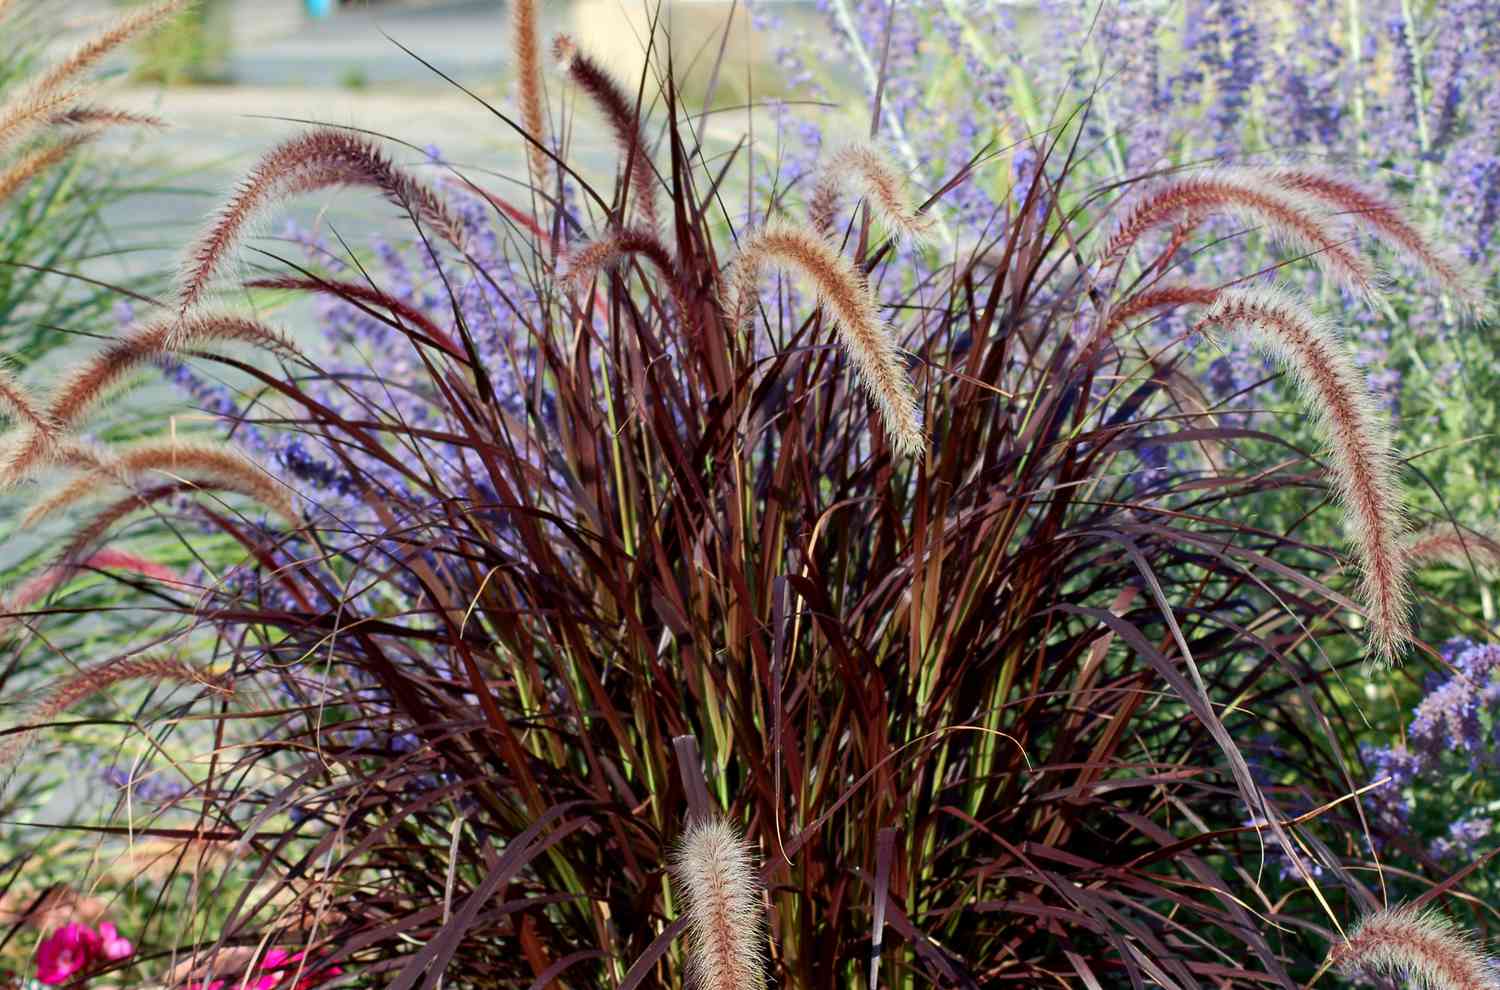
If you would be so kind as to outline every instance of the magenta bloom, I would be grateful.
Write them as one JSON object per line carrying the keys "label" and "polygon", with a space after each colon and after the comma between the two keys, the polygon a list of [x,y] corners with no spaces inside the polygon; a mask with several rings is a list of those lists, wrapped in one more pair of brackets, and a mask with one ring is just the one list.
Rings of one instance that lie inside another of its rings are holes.
{"label": "magenta bloom", "polygon": [[132,943],[119,935],[115,925],[108,922],[102,922],[99,926],[99,934],[101,942],[101,954],[103,959],[110,961],[116,961],[130,957],[134,951]]}
{"label": "magenta bloom", "polygon": [[86,925],[75,922],[62,927],[38,946],[37,955],[37,977],[43,984],[54,985],[65,983],[75,974],[90,965],[99,953],[101,946],[99,935]]}
{"label": "magenta bloom", "polygon": [[[283,976],[289,971],[294,971],[298,964],[304,958],[305,952],[290,954],[285,950],[278,948],[269,951],[259,967],[261,971],[271,971],[259,978],[251,990],[271,990],[280,984]],[[305,990],[341,975],[343,971],[340,967],[334,966],[309,973],[300,979],[292,990]]]}

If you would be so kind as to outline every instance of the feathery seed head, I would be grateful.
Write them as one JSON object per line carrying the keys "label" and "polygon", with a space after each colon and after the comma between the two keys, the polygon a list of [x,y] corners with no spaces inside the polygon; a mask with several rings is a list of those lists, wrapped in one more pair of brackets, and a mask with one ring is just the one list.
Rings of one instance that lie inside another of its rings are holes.
{"label": "feathery seed head", "polygon": [[1387,429],[1366,380],[1338,332],[1329,322],[1314,315],[1291,293],[1279,287],[1223,289],[1201,323],[1250,331],[1256,343],[1276,357],[1292,374],[1323,428],[1333,481],[1362,570],[1362,594],[1370,624],[1372,649],[1378,661],[1394,660],[1409,637],[1408,553],[1405,543],[1405,511],[1397,480],[1397,465]]}
{"label": "feathery seed head", "polygon": [[929,235],[934,223],[934,217],[918,213],[907,192],[907,182],[873,145],[867,142],[855,142],[840,148],[822,162],[809,206],[810,220],[814,229],[825,233],[831,230],[840,195],[845,192],[859,195],[870,205],[874,214],[893,236],[902,241],[921,241]]}
{"label": "feathery seed head", "polygon": [[117,453],[96,453],[81,445],[68,445],[67,460],[85,470],[81,475],[32,507],[23,518],[22,525],[28,527],[98,492],[102,484],[108,482],[129,486],[142,476],[164,475],[172,479],[205,480],[213,487],[248,495],[279,514],[295,528],[301,525],[290,492],[268,472],[238,449],[227,445],[169,440],[146,440]]}
{"label": "feathery seed head", "polygon": [[1344,942],[1333,948],[1329,962],[1349,976],[1385,974],[1405,979],[1428,990],[1500,990],[1500,970],[1469,935],[1435,912],[1403,907],[1375,911],[1360,921]]}
{"label": "feathery seed head", "polygon": [[111,52],[132,39],[154,28],[192,4],[197,0],[163,0],[153,5],[135,8],[122,15],[101,32],[83,43],[67,58],[57,63],[36,79],[32,85],[40,91],[52,91],[93,66]]}
{"label": "feathery seed head", "polygon": [[1308,254],[1323,272],[1354,294],[1367,299],[1375,293],[1377,281],[1375,269],[1358,251],[1345,222],[1324,202],[1273,181],[1269,170],[1244,167],[1205,170],[1171,178],[1147,192],[1129,211],[1100,254],[1103,267],[1120,261],[1148,231],[1188,221],[1197,223],[1213,215],[1227,215],[1263,230],[1268,237],[1292,251]]}
{"label": "feathery seed head", "polygon": [[[522,124],[529,136],[539,142],[546,139],[542,101],[542,84],[536,18],[535,0],[512,0],[512,40],[517,69],[518,100]],[[544,186],[549,159],[536,145],[527,144],[527,153],[533,180]]]}
{"label": "feathery seed head", "polygon": [[1373,188],[1328,170],[1312,166],[1286,166],[1266,170],[1267,179],[1275,185],[1323,204],[1390,247],[1406,260],[1418,266],[1467,313],[1483,318],[1487,307],[1483,278],[1453,248],[1419,226],[1394,202]]}
{"label": "feathery seed head", "polygon": [[725,313],[736,328],[750,319],[761,274],[768,266],[806,278],[830,316],[841,341],[865,389],[878,410],[893,446],[900,454],[916,454],[925,447],[919,407],[890,326],[879,317],[878,302],[866,280],[828,238],[798,226],[774,219],[747,238],[733,264],[731,282],[733,295]]}
{"label": "feathery seed head", "polygon": [[749,850],[737,828],[720,817],[691,822],[669,866],[688,919],[688,982],[699,990],[762,990],[765,986],[762,961],[765,932],[760,885]]}
{"label": "feathery seed head", "polygon": [[1491,534],[1456,526],[1445,520],[1411,534],[1406,544],[1408,557],[1413,564],[1442,563],[1464,568],[1475,566],[1490,570],[1500,570],[1500,538]]}
{"label": "feathery seed head", "polygon": [[34,149],[0,172],[0,205],[8,200],[32,180],[64,160],[77,148],[97,135],[91,130],[72,134],[60,141],[48,143]]}
{"label": "feathery seed head", "polygon": [[620,152],[631,200],[640,214],[640,221],[649,231],[658,228],[657,185],[647,153],[647,143],[641,125],[635,98],[627,93],[607,70],[591,57],[580,50],[570,37],[561,34],[554,37],[553,52],[562,70],[584,92],[603,114]]}
{"label": "feathery seed head", "polygon": [[259,160],[188,251],[179,282],[178,313],[184,315],[200,302],[230,257],[248,234],[251,225],[270,205],[292,196],[340,186],[362,186],[380,191],[388,201],[406,211],[411,218],[426,224],[445,241],[462,252],[466,239],[464,228],[439,195],[392,163],[374,141],[346,131],[320,127],[283,143]]}
{"label": "feathery seed head", "polygon": [[117,657],[82,669],[55,682],[50,690],[22,720],[32,727],[0,737],[0,772],[12,769],[37,732],[35,726],[49,722],[87,698],[123,681],[140,679],[202,686],[221,696],[233,696],[234,685],[227,676],[194,666],[176,658],[149,654]]}
{"label": "feathery seed head", "polygon": [[236,343],[247,344],[281,356],[296,355],[297,348],[284,333],[252,318],[233,313],[206,312],[191,314],[181,320],[161,319],[137,325],[67,373],[49,401],[48,412],[54,421],[69,429],[76,427],[91,410],[104,400],[126,375],[144,363],[168,354],[194,348]]}

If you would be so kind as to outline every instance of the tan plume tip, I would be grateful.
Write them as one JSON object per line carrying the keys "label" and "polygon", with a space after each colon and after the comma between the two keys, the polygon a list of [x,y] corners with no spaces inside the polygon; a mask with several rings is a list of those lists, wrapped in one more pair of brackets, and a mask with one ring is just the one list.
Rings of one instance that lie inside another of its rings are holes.
{"label": "tan plume tip", "polygon": [[58,424],[21,383],[4,367],[0,365],[0,412],[20,423],[20,429],[5,437],[0,450],[0,490],[10,486],[25,474],[27,460],[43,460],[50,456],[60,434]]}
{"label": "tan plume tip", "polygon": [[673,258],[655,231],[641,228],[625,228],[615,230],[572,251],[561,260],[564,280],[576,287],[583,287],[602,271],[622,263],[628,256],[640,256],[648,260],[659,273],[675,282],[677,273]]}
{"label": "tan plume tip", "polygon": [[31,151],[0,172],[0,204],[4,203],[34,179],[63,161],[77,148],[95,136],[93,132],[83,132],[70,135],[63,140],[46,144]]}
{"label": "tan plume tip", "polygon": [[[512,39],[517,68],[518,100],[522,125],[528,135],[537,142],[545,141],[542,87],[535,0],[512,0]],[[532,172],[532,180],[544,186],[547,173],[548,157],[540,148],[528,142],[527,153]]]}
{"label": "tan plume tip", "polygon": [[578,52],[577,44],[571,37],[565,34],[558,34],[553,38],[552,49],[553,56],[556,61],[559,71],[566,73],[571,70],[573,60]]}
{"label": "tan plume tip", "polygon": [[98,34],[83,43],[67,58],[57,63],[36,79],[33,85],[40,90],[53,90],[96,64],[99,60],[132,39],[152,29],[192,4],[196,0],[165,0],[156,4],[134,9],[120,17]]}
{"label": "tan plume tip", "polygon": [[87,698],[97,694],[116,684],[130,680],[146,680],[203,686],[223,696],[233,695],[232,682],[224,675],[196,667],[179,659],[156,655],[133,655],[114,658],[80,670],[58,681],[24,719],[31,727],[26,730],[0,737],[0,770],[12,766],[36,732],[35,726],[49,722]]}
{"label": "tan plume tip", "polygon": [[772,221],[748,238],[737,256],[731,281],[734,294],[727,313],[737,328],[750,318],[761,273],[768,266],[803,276],[813,287],[820,303],[830,312],[841,342],[878,412],[894,447],[901,454],[916,454],[926,446],[918,404],[891,329],[878,315],[878,302],[866,280],[826,237],[781,221]]}
{"label": "tan plume tip", "polygon": [[50,432],[55,431],[56,423],[45,411],[25,386],[20,383],[8,369],[0,364],[0,412],[39,431]]}
{"label": "tan plume tip", "polygon": [[1231,216],[1250,226],[1262,229],[1269,238],[1287,249],[1309,255],[1324,273],[1358,296],[1368,298],[1375,293],[1376,276],[1372,265],[1360,254],[1340,218],[1320,201],[1274,182],[1270,170],[1249,168],[1213,169],[1170,179],[1143,196],[1129,211],[1100,254],[1104,266],[1120,261],[1147,232],[1190,219],[1199,220],[1215,214]]}
{"label": "tan plume tip", "polygon": [[688,982],[700,990],[764,990],[762,955],[765,933],[760,884],[744,840],[735,826],[719,818],[691,823],[671,863],[671,875],[684,902],[688,925]]}
{"label": "tan plume tip", "polygon": [[1440,563],[1465,568],[1476,566],[1484,569],[1500,571],[1500,538],[1492,534],[1461,527],[1444,520],[1412,534],[1407,542],[1407,554],[1413,564]]}
{"label": "tan plume tip", "polygon": [[1362,570],[1362,595],[1370,623],[1371,645],[1377,660],[1393,660],[1410,635],[1404,505],[1397,482],[1397,466],[1389,435],[1363,373],[1357,368],[1344,341],[1330,323],[1314,315],[1291,293],[1279,287],[1224,289],[1201,323],[1251,331],[1256,343],[1277,358],[1292,374],[1319,421],[1329,457],[1331,475]]}
{"label": "tan plume tip", "polygon": [[200,302],[228,260],[247,235],[251,225],[266,209],[285,198],[340,186],[360,186],[375,189],[414,219],[426,224],[441,238],[462,252],[466,241],[465,228],[437,193],[392,163],[376,143],[360,135],[331,128],[319,128],[285,142],[260,159],[188,250],[179,281],[178,313],[185,313]]}
{"label": "tan plume tip", "polygon": [[1395,203],[1375,189],[1327,170],[1309,166],[1271,168],[1267,177],[1276,185],[1318,201],[1335,210],[1425,272],[1441,289],[1449,293],[1469,313],[1483,315],[1487,307],[1483,278],[1454,249],[1420,227]]}
{"label": "tan plume tip", "polygon": [[241,451],[228,445],[166,440],[148,440],[114,454],[92,454],[79,444],[69,447],[69,461],[86,469],[81,475],[32,507],[23,518],[22,525],[28,527],[97,493],[103,483],[112,482],[128,486],[145,475],[163,475],[170,479],[203,479],[215,487],[248,495],[279,514],[294,527],[301,526],[289,489]]}
{"label": "tan plume tip", "polygon": [[155,580],[181,584],[181,577],[173,569],[129,552],[106,548],[76,562],[68,561],[52,566],[23,582],[7,595],[0,596],[0,633],[9,628],[24,610],[35,604],[80,571],[89,569],[130,571]]}
{"label": "tan plume tip", "polygon": [[1370,975],[1391,975],[1432,990],[1497,990],[1500,986],[1500,970],[1493,959],[1484,953],[1473,938],[1436,912],[1419,910],[1408,906],[1381,910],[1366,916],[1330,954],[1330,963],[1349,976]]}
{"label": "tan plume tip", "polygon": [[654,231],[658,225],[656,182],[648,155],[645,135],[640,125],[637,103],[599,63],[578,48],[571,38],[559,34],[554,40],[553,50],[563,70],[575,84],[579,86],[604,115],[621,154],[628,190],[643,224]]}
{"label": "tan plume tip", "polygon": [[33,85],[25,88],[0,107],[0,151],[17,144],[56,114],[78,99],[82,91],[76,88],[56,90],[39,90]]}
{"label": "tan plume tip", "polygon": [[137,325],[65,374],[49,402],[48,415],[64,428],[75,428],[129,373],[144,363],[165,355],[191,349],[230,344],[245,344],[281,356],[292,356],[299,353],[292,341],[281,331],[250,317],[232,313],[202,312],[178,320],[162,319]]}
{"label": "tan plume tip", "polygon": [[809,206],[810,221],[817,231],[826,232],[831,230],[840,195],[846,193],[861,196],[871,207],[873,213],[893,236],[904,241],[918,241],[929,235],[934,223],[934,217],[918,213],[908,194],[906,179],[885,158],[873,144],[857,141],[840,148],[822,162]]}
{"label": "tan plume tip", "polygon": [[72,127],[140,126],[161,129],[167,128],[166,122],[160,118],[150,115],[101,107],[82,106],[70,109],[55,115],[51,118],[50,123],[57,126]]}
{"label": "tan plume tip", "polygon": [[1172,283],[1155,286],[1135,293],[1117,305],[1110,307],[1097,318],[1095,331],[1089,336],[1083,349],[1086,351],[1100,341],[1110,338],[1121,327],[1133,320],[1154,312],[1190,305],[1210,305],[1217,299],[1220,290],[1214,287]]}

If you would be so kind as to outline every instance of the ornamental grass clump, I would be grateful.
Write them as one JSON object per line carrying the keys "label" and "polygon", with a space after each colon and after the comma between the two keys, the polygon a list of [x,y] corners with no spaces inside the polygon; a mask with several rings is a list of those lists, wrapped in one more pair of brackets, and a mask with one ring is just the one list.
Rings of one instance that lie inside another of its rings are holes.
{"label": "ornamental grass clump", "polygon": [[1500,987],[1500,963],[1483,951],[1473,937],[1436,912],[1405,906],[1377,911],[1363,917],[1344,942],[1336,946],[1330,955],[1330,962],[1351,977],[1389,975],[1410,981],[1410,985],[1437,990],[1493,990]]}
{"label": "ornamental grass clump", "polygon": [[[201,236],[171,313],[197,313],[253,215],[322,184],[358,185],[407,209],[413,236],[353,254],[294,230],[302,255],[245,283],[255,304],[307,297],[326,348],[278,366],[222,354],[238,389],[175,365],[168,373],[295,502],[255,518],[236,518],[212,497],[238,478],[205,462],[174,478],[167,444],[132,471],[130,447],[76,465],[84,479],[130,486],[67,538],[62,560],[86,561],[134,511],[173,505],[179,518],[234,535],[245,563],[196,573],[198,594],[175,598],[173,639],[198,645],[260,704],[216,719],[211,767],[187,797],[255,872],[253,897],[213,877],[201,892],[225,907],[176,948],[193,963],[252,945],[305,944],[310,957],[386,987],[834,985],[1299,987],[1327,956],[1341,909],[1372,903],[1377,889],[1346,744],[1359,719],[1345,679],[1420,636],[1425,594],[1410,578],[1398,455],[1341,331],[1341,303],[1378,292],[1374,268],[1327,202],[1250,165],[1150,175],[1103,187],[1085,181],[1091,103],[1037,137],[1001,192],[982,148],[932,183],[873,158],[864,180],[761,182],[762,148],[700,142],[663,66],[660,115],[651,115],[569,42],[563,75],[540,75],[521,105],[580,86],[612,135],[617,186],[602,190],[580,176],[562,99],[524,146],[555,151],[526,209],[474,180],[431,185],[368,139],[282,184],[276,169],[345,137],[324,129],[271,150]],[[1239,332],[1279,359],[1299,387],[1287,417],[1317,422],[1316,447],[1226,416],[1198,385],[1193,348]],[[1254,223],[1291,252],[1273,274],[1322,273],[1317,301],[1249,267],[1228,281],[1182,265],[1219,212]],[[868,235],[893,217],[959,226],[971,250]],[[1330,516],[1349,532],[1354,557],[1305,536],[1301,518]],[[1260,512],[1270,498],[1294,505],[1300,522],[1284,527]],[[913,209],[904,184],[942,190]],[[880,113],[875,144],[903,145]],[[838,195],[865,199],[840,227]]]}

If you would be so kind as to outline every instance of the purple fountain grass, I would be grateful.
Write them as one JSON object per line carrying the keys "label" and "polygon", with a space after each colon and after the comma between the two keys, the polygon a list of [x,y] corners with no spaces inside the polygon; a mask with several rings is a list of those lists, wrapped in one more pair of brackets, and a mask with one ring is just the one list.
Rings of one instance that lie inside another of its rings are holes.
{"label": "purple fountain grass", "polygon": [[461,344],[445,329],[439,326],[417,308],[373,286],[345,280],[299,276],[276,276],[245,281],[247,288],[257,288],[322,293],[337,298],[386,309],[398,320],[420,331],[450,355],[461,360],[466,356]]}
{"label": "purple fountain grass", "polygon": [[95,66],[101,59],[127,42],[156,27],[191,4],[195,0],[165,0],[151,6],[137,9],[124,14],[108,27],[82,44],[68,57],[53,65],[29,82],[0,108],[0,151],[14,146],[37,128],[49,122],[83,94],[85,87],[76,82],[78,76]]}
{"label": "purple fountain grass", "polygon": [[1151,287],[1137,292],[1107,310],[1095,324],[1096,329],[1091,333],[1082,349],[1085,353],[1102,341],[1112,338],[1115,332],[1132,320],[1161,311],[1189,305],[1205,306],[1213,303],[1220,292],[1219,288],[1181,283],[1171,283]]}
{"label": "purple fountain grass", "polygon": [[[530,138],[537,142],[544,142],[546,138],[539,36],[537,29],[535,0],[514,0],[512,7],[512,44],[517,72],[517,98],[523,127]],[[540,148],[528,141],[526,149],[532,180],[540,187],[545,187],[549,163],[548,155]]]}
{"label": "purple fountain grass", "polygon": [[741,327],[751,319],[762,273],[767,267],[782,269],[805,278],[831,316],[840,339],[866,391],[879,413],[893,447],[904,456],[920,453],[925,445],[918,403],[890,326],[879,317],[878,302],[864,277],[826,237],[785,221],[773,220],[746,238],[734,261],[731,282],[733,297],[725,310],[733,327]]}
{"label": "purple fountain grass", "polygon": [[199,304],[234,251],[245,238],[253,221],[273,204],[292,196],[340,186],[362,186],[376,189],[415,220],[427,225],[449,244],[462,252],[465,241],[464,227],[438,193],[393,164],[373,141],[346,131],[321,128],[286,141],[262,158],[191,246],[179,280],[177,311],[183,315]]}
{"label": "purple fountain grass", "polygon": [[684,901],[688,927],[687,982],[701,990],[763,990],[765,983],[762,961],[765,932],[760,886],[749,851],[736,827],[718,817],[690,824],[672,861],[671,874]]}
{"label": "purple fountain grass", "polygon": [[65,429],[76,428],[96,406],[110,396],[112,390],[126,375],[146,362],[165,356],[198,348],[229,344],[243,344],[280,356],[293,356],[299,353],[295,344],[281,331],[252,317],[230,312],[202,312],[180,320],[158,319],[133,327],[88,359],[61,376],[61,383],[48,403],[49,414]]}
{"label": "purple fountain grass", "polygon": [[12,591],[0,595],[0,635],[18,620],[21,614],[81,571],[88,570],[119,570],[132,572],[161,582],[182,583],[181,577],[175,570],[128,551],[116,549],[103,549],[80,559],[52,565],[24,581]]}
{"label": "purple fountain grass", "polygon": [[160,118],[151,115],[113,109],[105,107],[82,106],[70,109],[53,116],[49,121],[52,125],[62,127],[112,126],[137,126],[163,129],[168,125]]}
{"label": "purple fountain grass", "polygon": [[37,176],[63,161],[76,149],[96,136],[95,132],[90,131],[68,135],[62,140],[45,144],[27,153],[0,172],[0,205],[5,202]]}
{"label": "purple fountain grass", "polygon": [[195,666],[177,658],[155,654],[122,656],[87,667],[54,682],[46,694],[20,721],[26,728],[0,736],[0,771],[13,770],[18,759],[42,725],[51,721],[82,701],[124,681],[142,680],[202,686],[226,698],[234,693],[233,684],[226,676]]}
{"label": "purple fountain grass", "polygon": [[818,177],[808,206],[810,223],[820,234],[831,232],[840,197],[844,194],[859,195],[870,205],[874,214],[895,237],[905,243],[924,239],[931,231],[935,217],[918,213],[908,193],[906,180],[870,142],[854,142],[838,149],[819,164]]}
{"label": "purple fountain grass", "polygon": [[1397,204],[1375,189],[1327,170],[1308,166],[1268,168],[1265,174],[1272,184],[1322,202],[1394,250],[1404,259],[1418,266],[1443,290],[1449,293],[1467,312],[1482,316],[1486,310],[1485,289],[1481,276],[1456,251],[1421,229]]}
{"label": "purple fountain grass", "polygon": [[1465,568],[1476,565],[1491,569],[1500,569],[1500,539],[1490,533],[1457,526],[1443,520],[1411,534],[1407,542],[1406,553],[1413,564],[1440,563]]}
{"label": "purple fountain grass", "polygon": [[101,59],[131,40],[153,29],[193,4],[197,0],[162,0],[155,4],[134,9],[120,16],[108,27],[83,43],[66,58],[55,64],[29,84],[38,91],[50,91],[57,90],[97,64]]}
{"label": "purple fountain grass", "polygon": [[58,457],[84,473],[31,507],[22,518],[22,526],[30,526],[97,493],[103,483],[113,481],[127,486],[142,475],[160,475],[179,480],[207,479],[216,487],[250,496],[277,513],[295,529],[301,524],[289,489],[278,478],[241,451],[228,445],[191,441],[153,439],[142,441],[120,450],[97,451],[80,444],[65,444]]}
{"label": "purple fountain grass", "polygon": [[1198,326],[1214,325],[1251,331],[1256,341],[1288,368],[1322,424],[1335,489],[1346,511],[1347,527],[1361,563],[1363,597],[1370,623],[1372,649],[1376,660],[1391,661],[1410,637],[1404,503],[1397,482],[1397,466],[1389,434],[1367,382],[1332,323],[1311,313],[1293,294],[1278,287],[1223,289]]}
{"label": "purple fountain grass", "polygon": [[1500,987],[1500,970],[1470,935],[1439,914],[1406,906],[1377,911],[1363,918],[1344,941],[1331,951],[1329,963],[1350,976],[1388,975],[1406,979],[1431,990],[1495,990]]}
{"label": "purple fountain grass", "polygon": [[1197,223],[1214,214],[1228,215],[1261,229],[1274,241],[1292,250],[1307,254],[1326,274],[1358,297],[1369,298],[1375,293],[1375,271],[1360,253],[1335,216],[1316,199],[1275,183],[1266,169],[1235,168],[1206,170],[1173,177],[1142,195],[1126,214],[1100,254],[1100,264],[1106,268],[1121,262],[1146,233],[1167,225],[1175,225],[1178,237],[1186,236],[1182,229],[1185,221]]}
{"label": "purple fountain grass", "polygon": [[620,151],[630,196],[644,226],[651,231],[659,226],[656,181],[647,152],[648,148],[637,110],[636,101],[625,92],[611,74],[577,46],[570,36],[559,34],[554,39],[553,52],[562,70],[596,105],[602,113]]}
{"label": "purple fountain grass", "polygon": [[122,379],[142,364],[181,351],[224,344],[245,344],[283,357],[297,354],[297,348],[282,332],[250,317],[232,313],[199,313],[180,320],[161,319],[136,326],[63,375],[62,380],[37,418],[26,417],[32,425],[26,437],[13,445],[0,465],[0,488],[13,485],[50,460],[62,435],[79,427],[90,412],[109,397]]}
{"label": "purple fountain grass", "polygon": [[77,100],[82,94],[82,88],[38,92],[24,91],[0,107],[0,153],[17,144]]}

